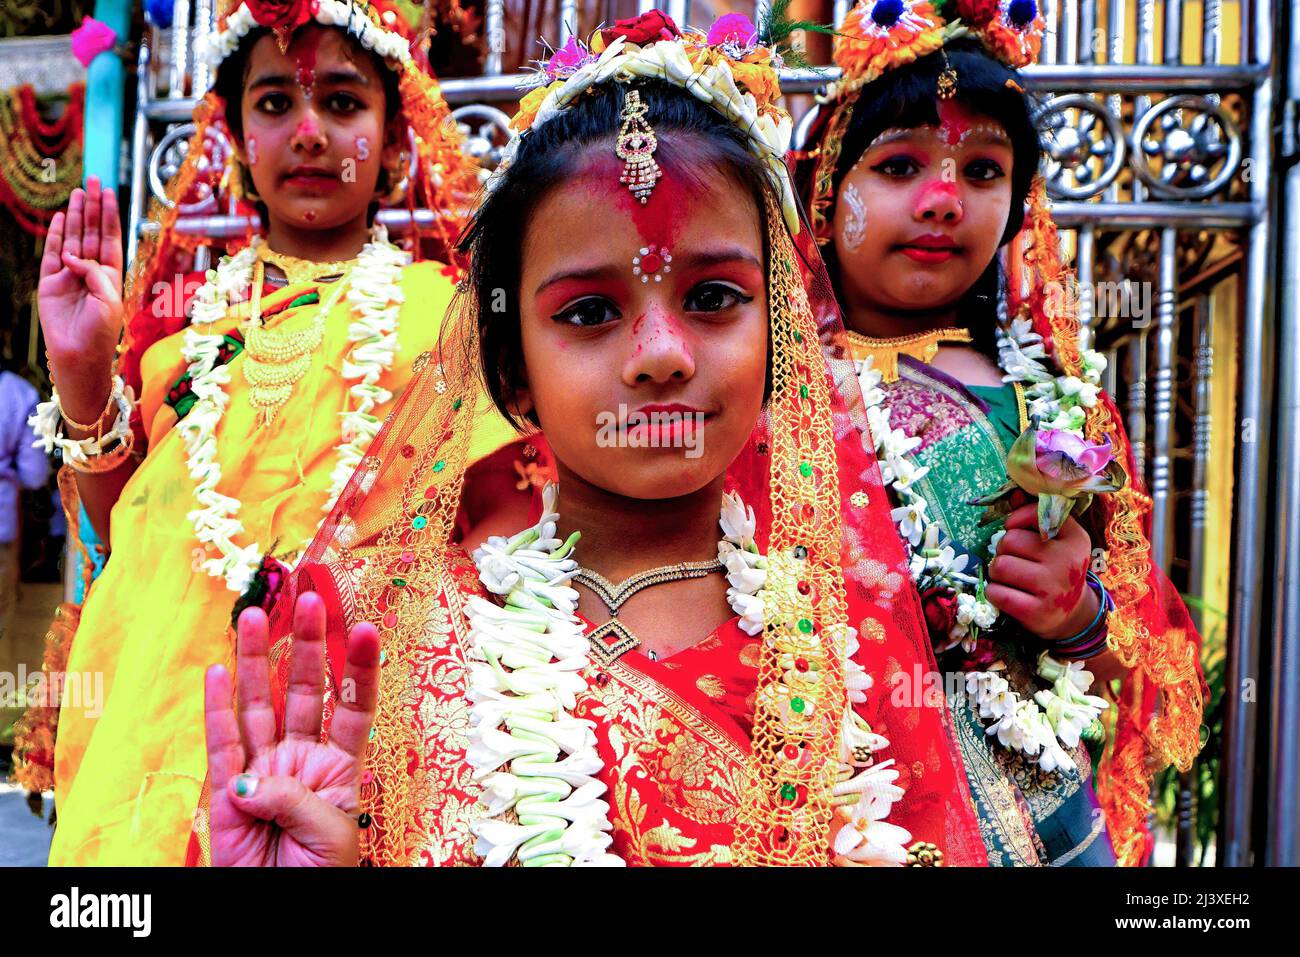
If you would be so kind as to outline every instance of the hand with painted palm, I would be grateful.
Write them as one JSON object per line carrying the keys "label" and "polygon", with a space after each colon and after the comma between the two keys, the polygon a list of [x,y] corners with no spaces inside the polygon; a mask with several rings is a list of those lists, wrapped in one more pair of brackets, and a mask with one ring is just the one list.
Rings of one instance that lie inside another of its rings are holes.
{"label": "hand with painted palm", "polygon": [[52,376],[59,390],[62,409],[77,422],[92,423],[104,414],[111,388],[111,369],[123,326],[123,246],[117,199],[113,189],[102,189],[99,179],[91,176],[85,188],[73,190],[67,210],[56,213],[51,221],[41,262],[37,301]]}
{"label": "hand with painted palm", "polygon": [[270,679],[268,622],[262,610],[250,607],[239,618],[236,668],[237,690],[232,703],[231,674],[221,665],[208,668],[205,687],[205,715],[209,774],[212,791],[210,813],[211,854],[213,866],[354,866],[359,856],[358,816],[364,756],[378,700],[378,634],[372,625],[360,624],[352,629],[348,642],[346,671],[327,740],[321,741],[325,658],[325,607],[318,595],[305,592],[295,606],[294,636],[282,736],[277,734]]}

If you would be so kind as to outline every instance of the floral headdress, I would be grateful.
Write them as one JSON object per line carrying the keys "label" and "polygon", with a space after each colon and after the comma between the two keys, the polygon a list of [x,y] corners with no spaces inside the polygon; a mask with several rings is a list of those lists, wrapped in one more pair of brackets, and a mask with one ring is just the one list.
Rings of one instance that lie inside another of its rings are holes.
{"label": "floral headdress", "polygon": [[980,41],[992,56],[1016,70],[1037,59],[1045,25],[1036,0],[862,0],[848,12],[835,40],[834,60],[844,73],[836,91],[841,96],[856,91],[889,70],[909,64],[960,37],[970,36]]}
{"label": "floral headdress", "polygon": [[798,204],[784,159],[793,133],[790,115],[777,104],[781,94],[777,69],[783,64],[780,53],[761,42],[759,29],[743,14],[729,14],[719,19],[708,31],[689,30],[683,33],[667,15],[655,10],[594,33],[586,44],[574,37],[539,66],[528,84],[534,88],[524,97],[510,125],[515,133],[489,185],[492,189],[509,166],[521,138],[560,113],[591,87],[613,80],[662,79],[686,89],[745,131],[750,150],[762,160],[779,197],[787,226],[797,234],[799,227]]}
{"label": "floral headdress", "polygon": [[[480,167],[462,150],[463,138],[435,79],[423,67],[424,58],[409,13],[419,7],[393,0],[225,0],[215,30],[196,45],[196,55],[215,68],[236,51],[254,28],[271,29],[282,51],[287,48],[294,31],[309,23],[341,29],[397,73],[402,116],[414,135],[414,170],[403,198],[408,209],[424,206],[435,213],[432,233],[417,234],[416,251],[418,257],[421,238],[428,238],[450,255],[480,181]],[[184,161],[168,185],[166,201],[154,201],[148,217],[160,227],[142,238],[127,281],[127,330],[121,367],[129,385],[139,388],[138,362],[149,344],[177,330],[163,328],[157,316],[142,308],[160,280],[175,274],[174,253],[192,251],[204,238],[178,235],[174,229],[181,208],[202,174],[211,126],[224,118],[226,106],[212,89],[199,99],[193,113],[194,129]],[[232,181],[237,183],[241,170],[231,169]]]}
{"label": "floral headdress", "polygon": [[403,32],[404,22],[396,11],[381,3],[371,3],[366,0],[241,0],[240,4],[219,20],[217,30],[201,38],[196,44],[196,55],[215,68],[238,48],[241,41],[255,27],[271,29],[282,52],[287,50],[293,32],[307,23],[314,22],[324,26],[338,26],[357,39],[364,49],[375,52],[396,69],[411,60],[409,31]]}

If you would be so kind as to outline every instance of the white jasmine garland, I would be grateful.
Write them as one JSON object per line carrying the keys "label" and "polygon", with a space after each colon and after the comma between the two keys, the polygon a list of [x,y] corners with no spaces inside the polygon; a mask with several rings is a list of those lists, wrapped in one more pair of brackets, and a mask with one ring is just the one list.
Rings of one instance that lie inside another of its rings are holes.
{"label": "white jasmine garland", "polygon": [[526,866],[622,866],[622,859],[606,852],[612,840],[604,785],[595,777],[603,766],[597,751],[593,722],[573,717],[577,693],[584,689],[589,646],[576,614],[577,594],[568,584],[579,568],[572,554],[577,532],[563,543],[557,537],[556,487],[548,483],[543,492],[543,513],[537,524],[507,540],[495,535],[473,553],[484,587],[505,601],[504,607],[475,595],[465,608],[470,625],[470,742],[467,755],[475,780],[483,784],[488,816],[472,824],[476,851],[488,866],[503,866],[513,859]]}
{"label": "white jasmine garland", "polygon": [[[862,438],[875,452],[884,483],[892,487],[901,504],[890,513],[909,556],[909,570],[920,591],[943,586],[956,594],[957,608],[948,643],[937,650],[941,653],[960,644],[966,652],[973,651],[979,632],[995,627],[1001,613],[984,593],[982,583],[964,572],[968,556],[956,556],[954,548],[940,544],[940,526],[926,515],[927,503],[915,486],[929,468],[917,466],[907,457],[922,441],[892,426],[881,375],[868,360],[854,362],[865,403],[870,435]],[[982,719],[993,722],[985,728],[1004,747],[1023,753],[1048,772],[1074,766],[1058,742],[1074,748],[1083,732],[1109,704],[1104,699],[1086,694],[1093,678],[1080,661],[1065,666],[1045,653],[1039,658],[1039,674],[1053,686],[1035,693],[1032,699],[1022,699],[995,670],[966,673],[966,686]],[[1018,319],[1000,324],[997,339],[1004,382],[1024,382],[1028,413],[1038,418],[1043,428],[1067,429],[1082,436],[1087,410],[1097,405],[1106,358],[1092,349],[1082,352],[1082,376],[1053,375],[1042,337],[1033,331],[1031,320]],[[1006,531],[998,530],[989,541],[991,561]]]}
{"label": "white jasmine garland", "polygon": [[[468,761],[482,787],[487,816],[470,825],[485,866],[504,866],[514,860],[526,866],[623,866],[623,860],[608,852],[612,839],[606,788],[597,777],[604,766],[596,749],[594,723],[573,717],[577,694],[586,687],[583,675],[591,651],[576,610],[579,594],[569,584],[580,568],[573,552],[581,533],[558,539],[557,487],[549,483],[543,488],[543,514],[534,526],[510,538],[491,537],[473,553],[481,582],[504,605],[475,596],[465,604],[470,627],[471,703]],[[855,772],[835,787],[835,796],[858,796],[854,804],[843,803],[838,812],[846,823],[834,842],[834,853],[858,864],[901,864],[906,862],[907,830],[884,821],[892,805],[903,796],[892,760],[876,764],[873,755],[890,743],[872,730],[851,706],[865,701],[873,680],[856,660],[857,629],[845,628],[845,682],[849,702],[841,722],[841,765]],[[762,627],[767,560],[757,549],[753,508],[748,508],[735,492],[723,495],[718,553],[728,563],[728,598],[748,634],[756,634]],[[808,714],[815,707],[815,692],[802,690]],[[753,631],[745,628],[744,618],[758,623]]]}
{"label": "white jasmine garland", "polygon": [[[216,431],[230,400],[224,388],[230,381],[230,366],[216,366],[223,337],[199,330],[223,319],[234,296],[243,294],[253,281],[259,238],[233,256],[223,258],[196,293],[181,355],[188,361],[195,404],[177,426],[185,445],[187,470],[196,483],[195,497],[200,507],[187,514],[199,543],[214,548],[218,554],[200,565],[211,576],[224,579],[232,592],[245,593],[262,561],[263,550],[256,542],[241,547],[233,541],[246,531],[237,516],[242,502],[216,491],[223,475],[216,459]],[[410,256],[389,242],[385,228],[376,225],[347,282],[340,280],[321,309],[328,312],[345,290],[353,311],[348,340],[354,344],[343,362],[343,378],[357,381],[348,390],[358,405],[341,413],[341,442],[336,448],[338,459],[322,510],[328,514],[381,424],[373,410],[391,399],[391,393],[376,384],[392,368],[397,348],[398,316],[403,299],[399,277]]]}
{"label": "white jasmine garland", "polygon": [[[319,0],[313,18],[315,22],[324,26],[339,26],[355,37],[362,46],[386,59],[404,64],[411,60],[408,41],[398,33],[375,24],[369,17],[361,5],[345,0]],[[242,3],[227,17],[225,29],[200,36],[195,42],[195,56],[214,70],[239,47],[241,40],[258,25],[247,5]],[[385,22],[391,24],[396,14],[390,11],[383,16]]]}

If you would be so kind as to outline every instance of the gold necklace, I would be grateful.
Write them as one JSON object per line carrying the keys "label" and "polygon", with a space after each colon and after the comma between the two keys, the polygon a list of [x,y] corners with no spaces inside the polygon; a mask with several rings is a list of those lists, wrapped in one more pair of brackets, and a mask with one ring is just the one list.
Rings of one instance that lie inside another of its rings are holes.
{"label": "gold necklace", "polygon": [[945,342],[969,343],[973,340],[969,330],[962,328],[942,328],[907,336],[885,339],[877,339],[846,329],[845,333],[854,360],[865,360],[868,356],[873,357],[873,368],[882,374],[882,381],[889,384],[898,380],[898,355],[903,354],[927,363],[931,362],[937,353],[940,343]]}
{"label": "gold necklace", "polygon": [[350,270],[340,278],[308,328],[292,332],[263,328],[261,313],[261,293],[265,275],[265,264],[259,260],[254,268],[252,301],[249,320],[244,325],[244,378],[249,387],[249,402],[257,412],[262,426],[269,426],[291,395],[294,386],[310,368],[313,354],[323,340],[326,317],[339,300],[350,276]]}
{"label": "gold necklace", "polygon": [[[599,661],[606,665],[640,644],[640,640],[618,619],[617,612],[630,597],[651,586],[675,581],[700,578],[724,569],[723,563],[716,558],[708,561],[678,563],[649,569],[636,574],[615,585],[598,573],[586,568],[580,568],[572,580],[586,586],[606,605],[611,617],[587,636],[593,651]],[[651,660],[658,660],[652,651]]]}
{"label": "gold necklace", "polygon": [[342,261],[324,262],[302,259],[274,251],[264,242],[257,247],[259,259],[264,263],[274,265],[282,271],[290,284],[318,281],[323,278],[341,276],[350,270],[356,264],[356,257]]}

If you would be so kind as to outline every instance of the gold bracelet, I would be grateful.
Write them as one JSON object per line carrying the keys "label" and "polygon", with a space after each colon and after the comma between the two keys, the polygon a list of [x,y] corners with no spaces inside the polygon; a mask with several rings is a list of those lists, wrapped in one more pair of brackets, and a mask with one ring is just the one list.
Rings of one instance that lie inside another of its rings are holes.
{"label": "gold bracelet", "polygon": [[97,440],[103,438],[103,419],[114,409],[116,396],[112,385],[112,381],[110,377],[110,394],[104,410],[95,422],[89,425],[76,422],[69,417],[64,409],[60,399],[59,404],[60,415],[66,425],[76,430],[89,433],[94,432]]}

